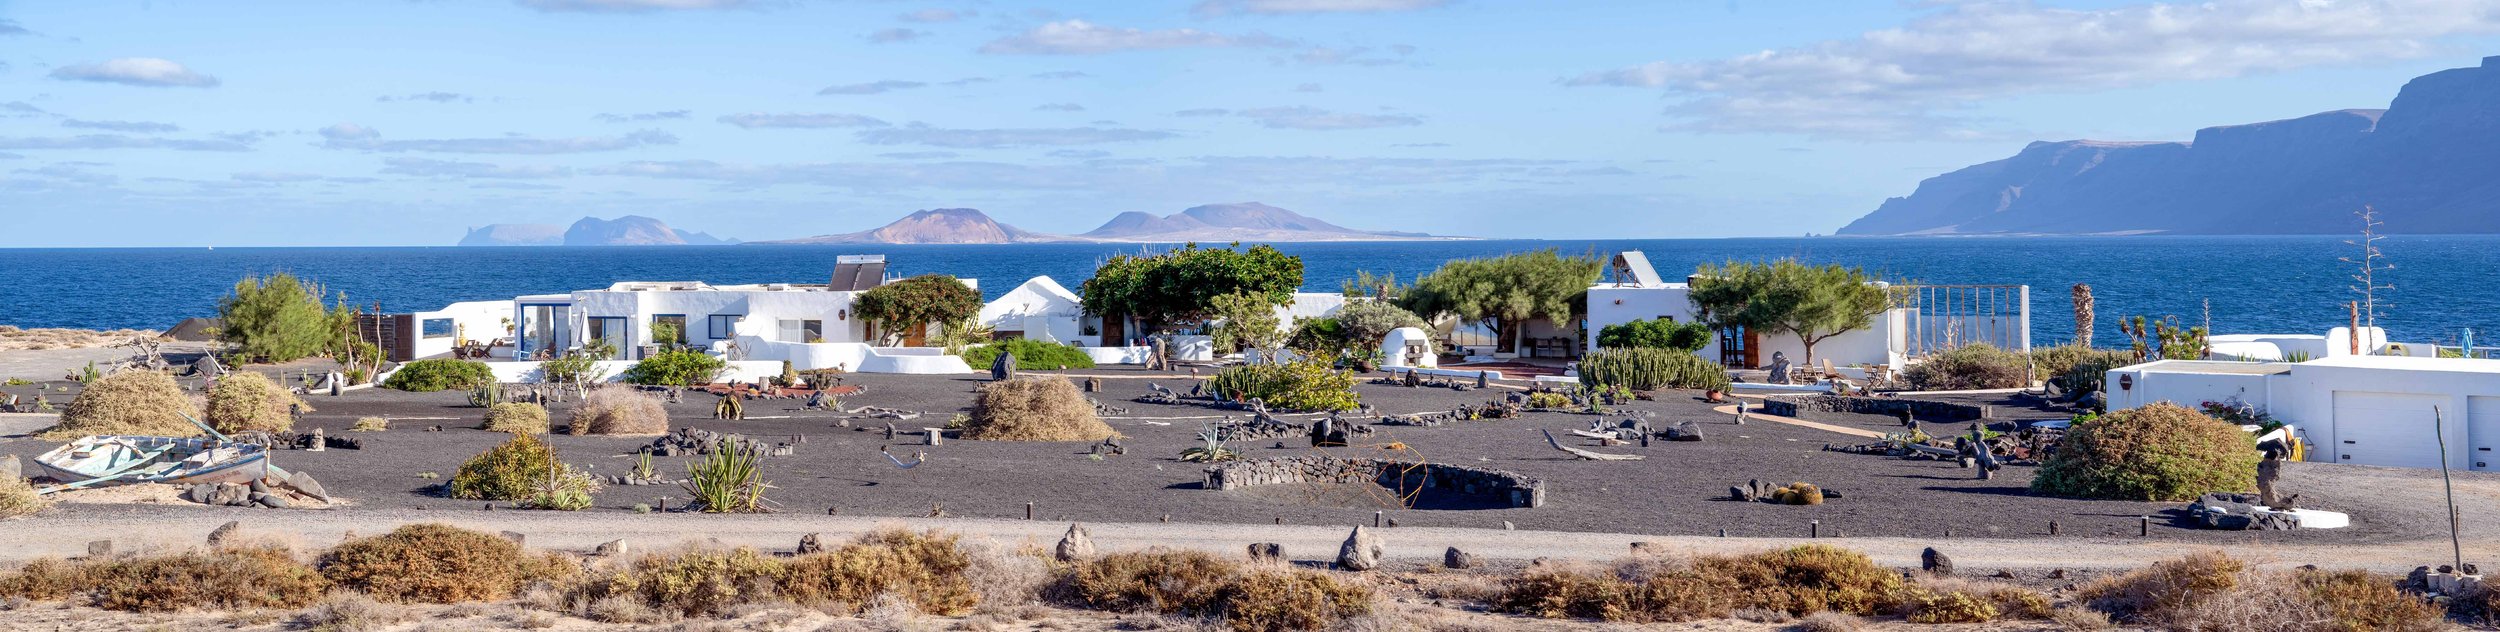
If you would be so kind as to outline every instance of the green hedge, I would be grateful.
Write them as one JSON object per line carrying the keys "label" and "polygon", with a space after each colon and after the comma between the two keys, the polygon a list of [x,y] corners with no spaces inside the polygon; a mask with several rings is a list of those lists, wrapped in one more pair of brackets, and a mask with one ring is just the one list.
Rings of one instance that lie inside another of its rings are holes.
{"label": "green hedge", "polygon": [[427,359],[408,363],[392,374],[383,384],[385,388],[414,392],[432,392],[459,389],[468,389],[494,381],[493,371],[482,362],[451,359]]}
{"label": "green hedge", "polygon": [[1097,365],[1081,347],[1028,339],[1009,339],[967,348],[959,355],[976,370],[985,369],[994,363],[999,352],[1005,350],[1014,355],[1019,370],[1047,370],[1064,366],[1071,369],[1092,368]]}
{"label": "green hedge", "polygon": [[639,385],[688,386],[712,383],[726,366],[726,362],[703,352],[689,349],[679,349],[649,356],[628,369],[622,376],[625,381]]}
{"label": "green hedge", "polygon": [[2142,501],[2187,501],[2209,492],[2241,492],[2253,489],[2259,456],[2253,436],[2234,425],[2173,403],[2161,402],[2074,423],[2032,482],[2032,490],[2051,495],[2096,499]]}
{"label": "green hedge", "polygon": [[1627,349],[1602,349],[1584,356],[1578,367],[1580,381],[1587,386],[1618,386],[1641,391],[1669,388],[1726,391],[1732,383],[1724,366],[1702,358],[1691,352],[1654,348],[1631,348]]}
{"label": "green hedge", "polygon": [[1237,401],[1257,398],[1273,409],[1295,411],[1351,411],[1361,408],[1360,396],[1353,389],[1356,378],[1352,372],[1334,370],[1328,363],[1308,359],[1284,364],[1253,364],[1226,369],[1211,380],[1210,387],[1220,398]]}

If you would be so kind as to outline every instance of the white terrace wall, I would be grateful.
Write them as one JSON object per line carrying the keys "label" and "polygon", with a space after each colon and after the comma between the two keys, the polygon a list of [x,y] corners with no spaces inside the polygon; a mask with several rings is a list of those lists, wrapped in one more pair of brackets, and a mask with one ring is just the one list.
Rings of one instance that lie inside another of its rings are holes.
{"label": "white terrace wall", "polygon": [[[1688,297],[1689,288],[1682,284],[1669,284],[1661,287],[1616,287],[1601,285],[1589,289],[1587,329],[1582,333],[1589,348],[1596,348],[1596,337],[1606,326],[1665,317],[1692,323],[1695,317]],[[1815,347],[1817,364],[1827,358],[1837,366],[1879,364],[1898,371],[1906,361],[1905,338],[1910,310],[1895,308],[1878,317],[1868,329],[1845,333],[1822,341]],[[1761,361],[1768,364],[1774,352],[1784,352],[1794,363],[1805,361],[1804,345],[1793,335],[1764,332],[1759,336]],[[1720,357],[1720,346],[1715,338],[1697,353],[1712,360]]]}
{"label": "white terrace wall", "polygon": [[[463,331],[469,340],[484,343],[511,337],[503,323],[514,315],[514,300],[495,301],[474,301],[454,303],[438,310],[412,313],[413,329],[403,334],[413,338],[411,347],[414,358],[427,358],[448,355]],[[428,321],[436,324],[429,336]]]}
{"label": "white terrace wall", "polygon": [[[822,323],[822,342],[866,342],[866,324],[848,313],[854,292],[742,290],[651,291],[598,291],[574,292],[570,318],[578,340],[587,336],[590,317],[624,317],[628,339],[619,352],[630,354],[634,348],[652,344],[650,333],[652,318],[659,315],[684,315],[687,343],[701,346],[747,334],[778,340],[780,320],[816,320]],[[734,315],[742,317],[732,331],[716,331],[711,322],[712,315]]]}

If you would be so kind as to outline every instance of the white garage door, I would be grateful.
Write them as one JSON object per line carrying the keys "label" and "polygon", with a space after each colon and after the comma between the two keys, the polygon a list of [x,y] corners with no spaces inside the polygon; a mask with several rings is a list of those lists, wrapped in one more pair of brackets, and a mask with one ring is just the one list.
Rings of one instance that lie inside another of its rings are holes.
{"label": "white garage door", "polygon": [[2500,397],[2469,397],[2470,407],[2467,444],[2468,448],[2465,466],[2473,470],[2500,471]]}
{"label": "white garage door", "polygon": [[[2336,462],[2349,464],[2435,468],[2440,466],[2433,408],[2453,400],[2431,395],[2338,391],[2333,394]],[[2454,417],[2453,411],[2442,411]]]}

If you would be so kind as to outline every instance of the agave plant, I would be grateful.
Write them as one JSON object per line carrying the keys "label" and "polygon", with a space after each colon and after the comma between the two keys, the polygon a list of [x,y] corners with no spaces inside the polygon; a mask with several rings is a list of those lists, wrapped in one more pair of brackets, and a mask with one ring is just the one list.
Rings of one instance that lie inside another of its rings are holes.
{"label": "agave plant", "polygon": [[762,478],[760,465],[764,450],[750,441],[734,440],[724,442],[712,452],[688,465],[688,478],[684,485],[702,511],[708,513],[769,513],[776,504],[763,496],[772,486]]}
{"label": "agave plant", "polygon": [[1238,453],[1224,445],[1220,426],[1213,424],[1206,424],[1198,435],[1202,442],[1202,446],[1185,449],[1180,456],[1181,460],[1187,462],[1218,462],[1239,459]]}

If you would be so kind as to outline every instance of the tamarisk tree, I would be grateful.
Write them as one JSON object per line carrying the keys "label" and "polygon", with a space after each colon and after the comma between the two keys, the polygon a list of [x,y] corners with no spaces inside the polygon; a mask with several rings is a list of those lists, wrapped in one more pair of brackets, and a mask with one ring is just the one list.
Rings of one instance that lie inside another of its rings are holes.
{"label": "tamarisk tree", "polygon": [[1891,293],[1860,268],[1835,265],[1811,266],[1790,258],[1763,263],[1733,262],[1701,265],[1696,272],[1688,296],[1700,320],[1718,329],[1741,327],[1752,331],[1794,334],[1804,347],[1806,363],[1812,364],[1814,345],[1837,335],[1867,328],[1892,305]]}

